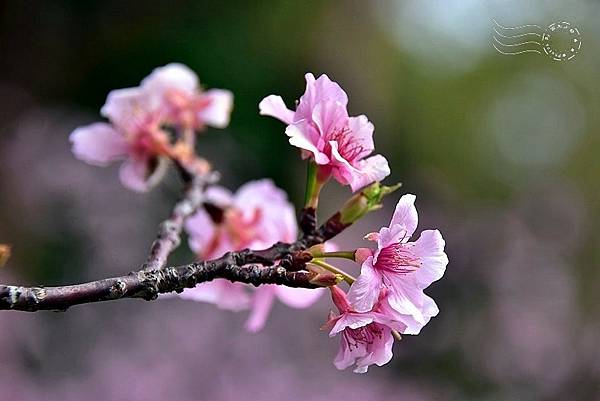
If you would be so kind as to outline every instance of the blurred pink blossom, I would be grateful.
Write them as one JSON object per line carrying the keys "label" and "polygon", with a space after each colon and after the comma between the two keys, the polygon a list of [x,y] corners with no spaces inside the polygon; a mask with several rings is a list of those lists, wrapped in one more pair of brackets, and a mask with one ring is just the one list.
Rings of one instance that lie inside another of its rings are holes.
{"label": "blurred pink blossom", "polygon": [[174,63],[156,69],[137,87],[114,90],[110,92],[100,113],[111,123],[100,122],[77,128],[71,133],[72,150],[76,157],[92,165],[105,166],[116,160],[124,160],[120,173],[121,182],[128,188],[140,192],[146,191],[159,182],[165,171],[167,157],[173,152],[168,133],[162,129],[162,125],[168,124],[180,129],[183,133],[203,128],[205,124],[221,128],[228,124],[232,103],[232,94],[224,90],[211,90],[204,92],[200,91],[197,75],[184,65]]}
{"label": "blurred pink blossom", "polygon": [[347,110],[348,97],[340,86],[322,74],[316,81],[312,73],[308,73],[305,77],[307,82],[306,90],[301,98],[295,112],[288,109],[280,96],[271,95],[263,99],[259,104],[260,114],[274,117],[287,124],[286,133],[290,138],[288,142],[302,150],[302,158],[312,157],[320,169],[320,177],[327,177],[331,175],[343,185],[350,185],[353,191],[384,178],[391,173],[387,161],[381,154],[365,158],[374,151],[373,134],[374,126],[364,115],[349,117]]}
{"label": "blurred pink blossom", "polygon": [[[297,238],[297,227],[293,206],[288,202],[286,194],[267,179],[250,182],[240,187],[235,195],[222,187],[211,187],[206,191],[207,202],[219,208],[222,212],[215,223],[215,217],[210,215],[204,208],[200,210],[187,221],[186,229],[190,236],[190,247],[203,259],[211,259],[221,256],[227,252],[246,248],[257,249],[266,249],[278,241],[291,242]],[[245,285],[218,279],[208,283],[201,284],[180,294],[181,298],[213,303],[222,308],[237,311],[250,308],[251,312],[245,327],[250,331],[256,332],[263,328],[275,298],[293,308],[305,308],[313,304],[322,293],[322,290],[316,290],[267,285],[257,288],[250,297]]]}

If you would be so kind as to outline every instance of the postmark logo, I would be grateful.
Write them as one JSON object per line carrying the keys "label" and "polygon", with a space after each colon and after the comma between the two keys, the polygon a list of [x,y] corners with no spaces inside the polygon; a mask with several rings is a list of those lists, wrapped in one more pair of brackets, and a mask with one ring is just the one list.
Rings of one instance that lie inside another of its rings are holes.
{"label": "postmark logo", "polygon": [[500,54],[507,55],[517,55],[527,53],[534,53],[545,55],[555,61],[568,61],[573,60],[580,51],[582,45],[581,34],[578,28],[566,21],[554,22],[544,29],[538,25],[534,24],[529,24],[511,27],[501,25],[496,20],[492,20],[493,24],[492,37],[492,45]]}

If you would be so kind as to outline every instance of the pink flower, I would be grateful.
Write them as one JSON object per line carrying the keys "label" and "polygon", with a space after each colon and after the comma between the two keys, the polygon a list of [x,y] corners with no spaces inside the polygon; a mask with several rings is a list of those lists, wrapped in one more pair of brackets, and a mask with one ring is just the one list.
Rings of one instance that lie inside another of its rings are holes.
{"label": "pink flower", "polygon": [[334,315],[332,311],[328,321],[323,327],[330,330],[329,336],[333,337],[341,332],[340,349],[334,360],[334,364],[338,369],[342,370],[352,365],[356,365],[354,373],[365,373],[370,365],[374,364],[381,366],[389,362],[392,357],[392,348],[394,339],[392,335],[392,329],[402,331],[405,327],[402,323],[394,320],[394,314],[388,316],[386,306],[387,298],[386,291],[377,294],[380,299],[371,312],[357,312],[348,300],[345,293],[337,285],[331,288],[333,302],[339,311],[340,315]]}
{"label": "pink flower", "polygon": [[[279,241],[292,242],[297,238],[296,220],[293,207],[287,200],[286,194],[269,180],[265,179],[248,183],[239,188],[235,195],[223,188],[211,187],[206,191],[207,202],[215,206],[224,212],[219,216],[212,216],[203,208],[188,220],[185,228],[190,236],[190,247],[203,259],[211,259],[221,256],[226,252],[248,248],[257,250],[267,248]],[[254,292],[252,297],[248,296],[243,284],[230,282],[226,280],[215,280],[184,291],[180,297],[213,303],[222,308],[233,310],[252,308],[246,327],[249,331],[255,332],[261,330],[265,323],[275,298],[293,308],[305,308],[313,304],[322,293],[322,290],[311,290],[272,285],[259,286]]]}
{"label": "pink flower", "polygon": [[230,92],[221,90],[210,90],[204,93],[199,88],[197,75],[181,64],[170,64],[153,71],[138,87],[115,90],[110,92],[100,113],[111,123],[95,123],[75,129],[70,136],[73,152],[76,157],[92,165],[105,166],[116,160],[124,160],[120,173],[121,182],[128,188],[140,192],[146,191],[160,181],[165,171],[167,158],[172,152],[169,134],[162,129],[162,125],[171,125],[182,130],[200,129],[207,125],[222,127],[227,125],[232,105],[232,96]]}
{"label": "pink flower", "polygon": [[389,304],[406,326],[402,333],[409,334],[418,334],[423,326],[428,323],[432,316],[436,316],[439,311],[433,299],[423,293],[424,289],[443,276],[448,260],[444,250],[445,242],[438,230],[425,230],[415,242],[407,242],[417,227],[418,217],[414,204],[416,197],[409,194],[403,196],[398,202],[389,227],[384,227],[377,233],[368,234],[366,238],[377,242],[377,249],[369,254],[362,250],[358,253],[366,258],[362,263],[360,275],[351,287],[348,296],[355,309],[362,312],[370,311],[377,302],[381,287],[389,289]]}
{"label": "pink flower", "polygon": [[201,129],[206,125],[224,129],[229,123],[230,115],[233,105],[233,96],[230,91],[219,89],[214,89],[202,91],[196,74],[186,66],[176,63],[172,63],[162,67],[156,68],[150,75],[143,80],[141,86],[148,95],[148,108],[161,110],[163,117],[163,122],[186,128]]}
{"label": "pink flower", "polygon": [[274,117],[288,124],[286,131],[291,144],[301,149],[303,158],[311,157],[320,166],[320,176],[332,176],[343,185],[350,185],[353,191],[384,178],[391,173],[387,161],[381,154],[365,158],[374,151],[373,135],[374,127],[364,115],[349,117],[347,110],[348,97],[337,83],[330,80],[325,74],[316,79],[310,72],[305,77],[307,82],[305,94],[301,97],[295,112],[287,109],[281,97],[273,94],[265,98],[259,104],[260,114]]}

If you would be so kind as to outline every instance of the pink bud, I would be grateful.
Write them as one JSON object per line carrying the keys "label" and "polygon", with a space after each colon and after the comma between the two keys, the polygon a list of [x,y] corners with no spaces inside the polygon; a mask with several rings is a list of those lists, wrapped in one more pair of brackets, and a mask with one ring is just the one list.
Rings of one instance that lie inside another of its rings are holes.
{"label": "pink bud", "polygon": [[358,248],[355,252],[355,261],[360,264],[361,264],[369,257],[373,255],[373,251],[371,249],[367,248]]}

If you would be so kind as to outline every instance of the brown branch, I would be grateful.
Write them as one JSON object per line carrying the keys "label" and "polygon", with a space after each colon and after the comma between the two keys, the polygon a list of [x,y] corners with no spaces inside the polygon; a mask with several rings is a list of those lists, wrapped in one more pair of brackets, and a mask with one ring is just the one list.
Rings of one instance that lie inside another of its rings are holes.
{"label": "brown branch", "polygon": [[[305,235],[292,244],[278,243],[267,249],[258,251],[246,250],[228,253],[220,258],[210,261],[197,262],[186,265],[148,270],[144,269],[119,277],[103,279],[86,283],[66,286],[48,287],[37,286],[27,287],[0,284],[0,310],[36,311],[41,310],[65,310],[74,305],[128,298],[156,299],[160,293],[180,292],[197,284],[219,278],[255,285],[275,284],[293,287],[314,288],[335,284],[335,277],[318,277],[317,273],[301,271],[304,258],[302,251],[315,244],[322,243],[336,235],[348,226],[339,222],[339,214],[336,214],[311,235]],[[281,261],[280,265],[274,267],[275,261]],[[299,257],[294,259],[294,255],[301,253]]]}
{"label": "brown branch", "polygon": [[207,174],[203,176],[191,176],[187,171],[180,169],[182,177],[185,183],[183,195],[176,203],[169,218],[163,221],[159,226],[157,236],[150,248],[148,257],[142,268],[147,271],[161,269],[166,267],[168,257],[179,245],[181,241],[181,234],[185,222],[202,204],[204,198],[203,194],[205,185],[215,183],[218,176],[214,173]]}

